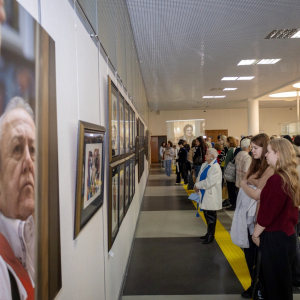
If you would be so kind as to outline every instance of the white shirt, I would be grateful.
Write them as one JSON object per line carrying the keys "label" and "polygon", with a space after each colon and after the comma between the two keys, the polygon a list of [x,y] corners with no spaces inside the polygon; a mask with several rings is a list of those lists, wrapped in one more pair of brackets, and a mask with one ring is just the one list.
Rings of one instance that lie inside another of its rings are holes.
{"label": "white shirt", "polygon": [[[34,258],[35,236],[35,230],[33,217],[31,215],[26,221],[22,221],[17,219],[6,218],[0,211],[0,233],[5,237],[7,241],[10,245],[15,255],[19,260],[25,269],[28,273],[33,287],[35,287],[33,279],[35,278]],[[21,300],[25,300],[27,297],[27,293],[21,282],[11,267],[5,262],[0,255],[0,300],[11,300],[11,288],[8,270],[9,269],[11,273],[14,277],[16,281],[18,287]]]}

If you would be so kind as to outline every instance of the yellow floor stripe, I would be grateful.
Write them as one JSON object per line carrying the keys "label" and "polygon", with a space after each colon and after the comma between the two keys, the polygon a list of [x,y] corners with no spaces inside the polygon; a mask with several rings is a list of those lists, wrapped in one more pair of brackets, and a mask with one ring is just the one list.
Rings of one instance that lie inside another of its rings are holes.
{"label": "yellow floor stripe", "polygon": [[[233,244],[229,233],[223,226],[219,221],[217,221],[216,228],[215,238],[218,244],[222,251],[232,268],[237,277],[241,283],[245,290],[251,285],[251,279],[245,259],[244,253],[241,248]],[[182,185],[186,191],[188,195],[194,192],[193,190],[188,190],[186,185]],[[206,223],[203,212],[200,212],[200,208],[199,211],[200,215],[204,222]],[[197,203],[194,201],[192,201],[196,208],[197,208]]]}

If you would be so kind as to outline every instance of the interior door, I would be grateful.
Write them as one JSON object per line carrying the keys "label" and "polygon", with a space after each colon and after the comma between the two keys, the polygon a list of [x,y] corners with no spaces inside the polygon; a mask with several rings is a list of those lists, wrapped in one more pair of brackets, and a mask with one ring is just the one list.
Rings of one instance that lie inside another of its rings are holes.
{"label": "interior door", "polygon": [[159,162],[159,154],[158,137],[156,136],[151,136],[151,162]]}
{"label": "interior door", "polygon": [[205,130],[205,134],[207,137],[211,137],[212,141],[212,142],[216,143],[217,142],[217,138],[219,135],[223,135],[228,136],[228,130],[222,129],[218,130]]}

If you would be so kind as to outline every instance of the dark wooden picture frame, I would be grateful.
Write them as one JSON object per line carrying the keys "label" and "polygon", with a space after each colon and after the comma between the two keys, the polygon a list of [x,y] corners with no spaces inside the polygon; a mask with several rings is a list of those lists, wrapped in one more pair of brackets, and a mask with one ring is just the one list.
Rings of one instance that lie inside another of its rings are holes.
{"label": "dark wooden picture frame", "polygon": [[78,141],[77,162],[76,185],[75,214],[74,240],[82,229],[103,204],[103,178],[105,158],[104,143],[105,127],[81,121],[79,121],[78,130]]}

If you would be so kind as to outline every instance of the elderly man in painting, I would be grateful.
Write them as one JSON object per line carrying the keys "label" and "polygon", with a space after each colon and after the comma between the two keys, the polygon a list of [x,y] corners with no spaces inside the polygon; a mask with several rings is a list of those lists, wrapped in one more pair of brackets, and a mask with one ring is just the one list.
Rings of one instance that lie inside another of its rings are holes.
{"label": "elderly man in painting", "polygon": [[35,274],[34,265],[34,222],[33,218],[34,208],[34,186],[35,168],[34,164],[35,158],[35,128],[33,111],[27,103],[21,98],[15,97],[8,103],[5,111],[0,120],[0,293],[1,299],[34,299],[34,278]]}

